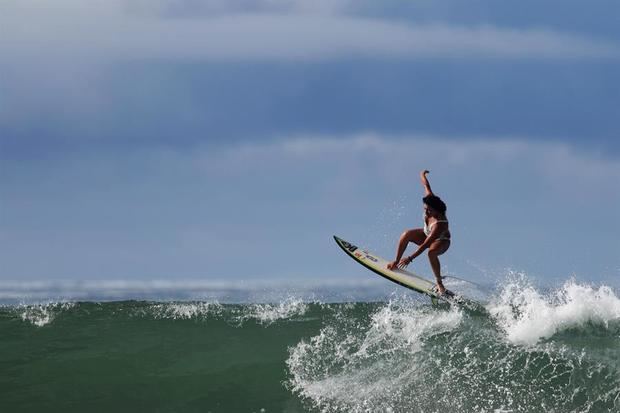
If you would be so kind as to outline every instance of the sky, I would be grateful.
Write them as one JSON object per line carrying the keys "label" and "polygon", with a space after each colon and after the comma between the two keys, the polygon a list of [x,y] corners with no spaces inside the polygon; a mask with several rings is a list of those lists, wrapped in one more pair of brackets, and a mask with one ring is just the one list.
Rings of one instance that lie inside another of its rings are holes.
{"label": "sky", "polygon": [[[454,243],[441,260],[445,272],[474,280],[493,281],[515,271],[546,281],[575,279],[609,283],[620,275],[620,8],[618,1],[438,1],[162,0],[5,0],[0,3],[0,282],[27,282],[45,280],[250,280],[329,281],[371,277],[338,249],[331,236],[335,235],[391,258],[401,231],[422,225],[420,170],[429,169],[432,189],[446,201]],[[412,270],[431,275],[424,255],[412,263]]]}

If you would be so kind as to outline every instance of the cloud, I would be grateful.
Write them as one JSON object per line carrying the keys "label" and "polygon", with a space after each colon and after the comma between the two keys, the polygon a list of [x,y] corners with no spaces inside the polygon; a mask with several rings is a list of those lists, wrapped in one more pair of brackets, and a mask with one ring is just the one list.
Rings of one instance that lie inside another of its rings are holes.
{"label": "cloud", "polygon": [[612,189],[620,179],[620,160],[616,158],[607,158],[595,152],[588,153],[561,142],[538,142],[532,138],[482,137],[475,139],[457,139],[431,135],[409,135],[389,136],[367,133],[345,137],[339,136],[303,135],[275,141],[270,143],[247,143],[224,149],[215,156],[194,160],[205,166],[213,174],[225,174],[231,171],[228,165],[236,165],[233,173],[238,174],[245,168],[249,168],[279,165],[330,164],[331,168],[342,173],[343,169],[360,170],[363,163],[370,167],[375,166],[384,179],[382,183],[387,186],[391,185],[395,176],[417,176],[413,167],[435,169],[447,174],[461,170],[475,170],[480,174],[500,168],[519,171],[525,181],[532,179],[532,186],[543,184],[564,194],[569,193],[590,194],[619,198]]}
{"label": "cloud", "polygon": [[[610,136],[614,96],[605,93],[604,83],[615,73],[607,58],[616,59],[619,45],[577,34],[546,29],[515,29],[490,25],[451,25],[436,19],[436,24],[410,24],[392,19],[355,16],[347,2],[259,1],[198,1],[58,0],[0,1],[0,88],[4,104],[0,116],[1,140],[56,136],[150,136],[163,133],[162,118],[183,126],[184,130],[209,128],[214,133],[244,133],[241,127],[227,128],[237,109],[247,117],[246,128],[274,130],[288,124],[290,130],[336,130],[346,122],[354,126],[364,116],[363,128],[398,130],[417,129],[446,133],[446,127],[435,116],[436,111],[447,111],[453,130],[498,131],[540,132],[547,136],[580,129],[577,113],[585,113],[579,101],[587,99],[598,103],[581,124],[594,124],[593,135]],[[346,106],[341,117],[332,117],[328,108],[332,101]],[[603,59],[587,66],[562,59]],[[528,59],[527,66],[515,71],[511,59]],[[469,59],[457,66],[432,58]],[[479,102],[462,109],[463,101],[474,96]],[[300,122],[295,114],[308,110],[312,116]],[[328,104],[317,111],[317,100],[328,99]],[[527,110],[520,107],[534,99],[538,101]],[[570,117],[572,121],[556,122],[556,118]],[[478,118],[491,109],[486,119]],[[541,109],[549,116],[538,116]]]}
{"label": "cloud", "polygon": [[134,11],[150,14],[156,13],[161,16],[213,15],[249,12],[282,13],[315,14],[341,14],[351,9],[357,3],[350,0],[316,0],[312,1],[300,0],[144,0],[140,1],[134,0],[130,3]]}
{"label": "cloud", "polygon": [[518,30],[492,26],[410,25],[387,20],[357,17],[322,11],[315,13],[306,12],[299,2],[282,2],[290,6],[291,12],[276,12],[281,2],[273,2],[275,6],[264,11],[266,2],[258,4],[259,13],[250,8],[232,14],[221,13],[191,18],[167,18],[135,12],[138,3],[120,2],[89,2],[88,6],[65,0],[53,8],[36,1],[0,6],[0,23],[3,27],[4,38],[0,45],[0,61],[48,62],[61,60],[78,66],[83,61],[111,62],[138,59],[226,60],[320,60],[355,57],[420,59],[425,58],[575,58],[617,58],[620,52],[617,45],[573,34],[540,29]]}
{"label": "cloud", "polygon": [[[527,268],[566,274],[579,269],[596,272],[607,266],[617,267],[617,233],[620,222],[620,195],[614,190],[620,180],[620,160],[604,158],[561,143],[536,142],[531,139],[484,137],[474,140],[457,140],[431,135],[389,136],[369,133],[346,136],[308,135],[214,147],[207,146],[181,149],[141,148],[120,153],[102,152],[81,158],[4,162],[0,183],[4,219],[0,231],[0,259],[3,263],[0,279],[54,277],[67,279],[201,277],[283,277],[296,273],[311,277],[351,270],[333,249],[330,234],[342,234],[383,253],[391,251],[397,234],[420,219],[418,171],[424,167],[430,170],[433,187],[447,202],[458,245],[450,255],[450,270],[459,273],[459,257],[488,266]],[[596,246],[574,241],[574,224],[581,219],[588,220],[579,229],[581,239],[596,239]],[[299,262],[299,251],[307,251],[324,259]]]}

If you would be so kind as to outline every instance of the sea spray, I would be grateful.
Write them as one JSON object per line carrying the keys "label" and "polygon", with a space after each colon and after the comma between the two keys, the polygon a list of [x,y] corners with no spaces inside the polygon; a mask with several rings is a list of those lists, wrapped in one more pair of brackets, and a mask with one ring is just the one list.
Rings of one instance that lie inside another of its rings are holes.
{"label": "sea spray", "polygon": [[223,311],[223,307],[217,302],[172,302],[170,303],[164,303],[152,304],[147,307],[142,309],[141,313],[144,315],[150,315],[157,319],[198,319],[205,320],[210,316],[212,317],[221,315]]}
{"label": "sea spray", "polygon": [[290,296],[277,303],[260,303],[244,305],[225,305],[218,302],[178,302],[156,303],[145,303],[134,309],[133,314],[140,317],[151,317],[157,319],[184,320],[206,321],[210,319],[214,320],[219,319],[240,327],[248,321],[254,321],[260,324],[268,325],[281,320],[286,320],[292,317],[303,315],[308,309],[309,304],[322,305],[321,303],[308,303],[299,298]]}
{"label": "sea spray", "polygon": [[[371,411],[412,412],[620,412],[620,323],[618,319],[618,297],[611,288],[568,281],[557,289],[541,290],[526,280],[506,280],[482,311],[446,305],[433,306],[426,297],[402,291],[385,302],[324,303],[286,292],[277,301],[231,304],[214,301],[143,301],[52,303],[0,306],[0,365],[0,399],[6,411],[33,410],[89,410],[94,399],[107,410],[234,411],[362,412]],[[529,335],[520,323],[529,323],[537,333]],[[546,321],[535,317],[544,309]]]}
{"label": "sea spray", "polygon": [[[290,376],[287,386],[306,401],[310,409],[326,412],[354,412],[377,411],[427,412],[431,411],[476,412],[510,411],[515,412],[595,412],[616,411],[620,406],[620,364],[615,355],[620,341],[615,331],[600,332],[606,337],[593,348],[580,339],[574,341],[575,332],[560,341],[529,344],[507,340],[505,331],[492,315],[450,307],[435,307],[414,301],[402,300],[381,305],[368,314],[358,312],[356,317],[330,317],[317,335],[302,340],[290,349],[287,364]],[[594,301],[602,299],[607,310],[602,320],[613,313],[613,299],[602,289],[603,296],[593,294]],[[573,324],[580,332],[578,312]],[[566,293],[575,294],[576,289],[566,288]]]}
{"label": "sea spray", "polygon": [[253,319],[257,320],[259,323],[270,324],[279,320],[286,319],[296,316],[301,316],[308,310],[308,304],[299,298],[289,297],[277,304],[254,304],[249,306],[249,311],[243,316],[242,320]]}
{"label": "sea spray", "polygon": [[540,292],[524,278],[507,282],[501,292],[487,307],[492,316],[496,319],[509,341],[516,344],[534,344],[543,339],[548,339],[558,332],[566,329],[583,327],[589,323],[607,327],[612,323],[620,323],[620,300],[609,287],[601,286],[597,288],[570,280],[564,283],[560,288],[544,293]]}
{"label": "sea spray", "polygon": [[45,326],[53,322],[58,315],[74,307],[76,303],[68,302],[50,302],[48,303],[21,305],[15,308],[15,311],[19,313],[22,320],[33,324],[34,326],[41,327]]}
{"label": "sea spray", "polygon": [[402,300],[392,301],[371,314],[366,322],[346,317],[336,317],[316,336],[301,342],[290,350],[290,356],[287,362],[291,376],[289,383],[291,389],[311,401],[316,408],[328,411],[383,411],[408,405],[411,401],[411,383],[419,376],[421,364],[418,359],[425,357],[421,350],[426,339],[456,328],[464,315],[455,306],[449,311],[436,311],[428,307],[418,307],[416,301]]}

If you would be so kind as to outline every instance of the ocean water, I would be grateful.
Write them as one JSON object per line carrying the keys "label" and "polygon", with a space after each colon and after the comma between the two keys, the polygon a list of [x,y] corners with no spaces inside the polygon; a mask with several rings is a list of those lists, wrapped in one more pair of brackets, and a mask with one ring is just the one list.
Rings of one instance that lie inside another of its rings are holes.
{"label": "ocean water", "polygon": [[[77,288],[63,297],[42,299],[48,286],[29,286],[29,295],[15,287],[4,286],[0,311],[0,412],[146,411],[153,412],[612,412],[620,412],[620,299],[612,288],[602,285],[590,285],[571,280],[554,288],[542,290],[518,277],[476,299],[484,302],[481,307],[468,308],[446,305],[433,306],[428,299],[402,289],[364,291],[362,299],[352,300],[342,294],[262,290],[262,300],[254,293],[227,295],[204,293],[204,299],[163,299],[165,288],[148,291],[152,299],[109,301],[121,289],[98,298]],[[62,296],[59,289],[46,294]],[[83,299],[69,299],[72,294]]]}

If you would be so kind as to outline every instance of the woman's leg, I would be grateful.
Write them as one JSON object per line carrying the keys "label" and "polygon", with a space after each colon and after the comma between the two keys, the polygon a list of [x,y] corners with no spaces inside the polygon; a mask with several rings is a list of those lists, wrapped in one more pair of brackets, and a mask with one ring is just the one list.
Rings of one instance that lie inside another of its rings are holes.
{"label": "woman's leg", "polygon": [[441,274],[441,265],[438,256],[442,254],[447,251],[450,245],[450,240],[437,240],[429,247],[428,255],[431,267],[435,276],[439,293],[441,294],[445,293],[445,288],[443,285]]}
{"label": "woman's leg", "polygon": [[411,241],[417,245],[421,245],[425,241],[426,237],[422,228],[418,228],[416,229],[406,230],[401,236],[398,243],[396,259],[392,262],[388,264],[388,269],[395,269],[402,256],[407,246]]}

